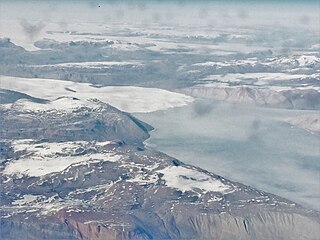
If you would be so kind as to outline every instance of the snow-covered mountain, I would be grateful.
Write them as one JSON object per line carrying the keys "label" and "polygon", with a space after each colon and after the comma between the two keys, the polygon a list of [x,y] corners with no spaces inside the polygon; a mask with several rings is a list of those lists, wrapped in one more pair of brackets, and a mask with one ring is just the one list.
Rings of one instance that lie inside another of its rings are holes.
{"label": "snow-covered mountain", "polygon": [[[1,171],[1,219],[2,239],[106,239],[183,239],[188,238],[219,239],[266,239],[275,238],[294,239],[298,236],[302,238],[314,239],[318,236],[320,227],[319,213],[305,209],[294,203],[268,193],[229,180],[199,168],[181,162],[160,152],[144,147],[142,143],[147,137],[151,127],[128,114],[101,102],[94,102],[100,107],[88,105],[78,106],[67,112],[58,109],[44,108],[40,111],[33,108],[20,108],[19,103],[26,105],[36,104],[37,99],[23,99],[12,98],[10,108],[7,103],[1,105]],[[77,100],[63,99],[64,103]],[[53,104],[48,100],[44,105]]]}
{"label": "snow-covered mountain", "polygon": [[[1,5],[0,58],[0,189],[0,239],[255,239],[319,239],[320,217],[319,213],[277,196],[227,179],[147,147],[144,143],[153,127],[133,116],[134,113],[147,113],[186,106],[197,98],[209,98],[220,101],[250,104],[283,109],[320,110],[319,14],[312,4],[295,4],[279,3],[279,11],[274,11],[274,3],[258,5],[254,3],[232,4],[212,4],[207,1],[160,3],[156,1],[81,1],[77,2],[25,1],[3,1]],[[292,124],[313,131],[319,119],[306,115],[286,120]],[[251,141],[255,141],[262,121],[254,118],[250,131],[246,132],[236,124],[231,129],[241,132]],[[196,108],[196,115],[202,118],[212,108],[211,103]],[[309,173],[300,169],[288,164],[288,172],[295,177]],[[246,149],[248,155],[260,156],[258,150]],[[311,168],[308,161],[298,163],[292,162],[297,165]],[[287,185],[282,188],[292,192],[296,186]],[[224,129],[226,125],[217,124],[210,133],[219,128]],[[281,167],[273,166],[269,171],[281,171]],[[248,147],[245,141],[239,151]],[[228,151],[228,147],[222,146],[220,151]],[[178,124],[185,119],[177,116]],[[201,123],[192,118],[194,125]],[[160,120],[167,117],[164,112]],[[284,157],[292,160],[290,154]]]}
{"label": "snow-covered mountain", "polygon": [[[42,44],[54,43],[54,46],[34,52],[29,52],[11,43],[9,39],[3,39],[0,48],[0,53],[5,56],[0,62],[0,72],[5,75],[23,77],[45,79],[64,80],[64,85],[68,85],[66,81],[73,81],[72,85],[78,85],[73,82],[87,83],[87,87],[93,84],[98,87],[109,86],[103,89],[111,89],[110,85],[115,86],[132,86],[162,88],[173,91],[188,93],[192,96],[239,102],[243,102],[244,90],[252,89],[252,92],[257,92],[253,98],[249,96],[245,102],[251,102],[263,106],[300,109],[318,109],[319,102],[320,60],[318,53],[297,53],[290,55],[276,55],[269,49],[261,56],[256,52],[239,55],[223,56],[200,54],[196,55],[171,53],[152,50],[143,45],[140,50],[132,51],[110,48],[113,44],[108,41],[107,45],[83,40],[75,42],[71,41],[67,42],[43,40]],[[125,111],[131,110],[116,106]],[[120,46],[125,43],[117,42]],[[126,40],[136,40],[131,38]]]}
{"label": "snow-covered mountain", "polygon": [[178,91],[194,97],[207,98],[219,101],[224,101],[236,103],[243,103],[276,108],[297,109],[320,110],[320,92],[316,90],[307,88],[287,88],[283,87],[275,88],[249,86],[238,85],[240,86],[229,86],[225,84],[200,84],[189,88],[181,89]]}

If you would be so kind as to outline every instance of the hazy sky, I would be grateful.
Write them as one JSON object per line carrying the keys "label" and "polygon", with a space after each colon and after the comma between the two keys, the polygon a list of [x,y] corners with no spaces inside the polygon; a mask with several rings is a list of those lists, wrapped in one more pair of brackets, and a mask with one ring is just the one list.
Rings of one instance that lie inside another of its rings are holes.
{"label": "hazy sky", "polygon": [[101,22],[106,23],[113,22],[146,23],[175,24],[188,25],[192,24],[201,25],[212,25],[216,26],[227,25],[266,25],[298,27],[319,28],[320,16],[320,1],[256,1],[64,1],[1,1],[1,20],[20,19],[28,19],[29,21],[70,22]]}

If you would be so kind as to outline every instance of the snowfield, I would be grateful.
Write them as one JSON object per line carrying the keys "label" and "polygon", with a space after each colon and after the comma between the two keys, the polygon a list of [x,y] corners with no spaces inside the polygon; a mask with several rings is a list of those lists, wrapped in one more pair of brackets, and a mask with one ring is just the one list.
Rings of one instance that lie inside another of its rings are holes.
{"label": "snowfield", "polygon": [[107,103],[123,111],[132,113],[137,112],[151,112],[176,107],[184,106],[194,101],[192,97],[183,94],[171,92],[166,90],[155,88],[149,88],[126,86],[118,86],[96,87],[87,83],[78,83],[69,81],[55,80],[49,79],[23,78],[4,76],[0,76],[0,84],[1,88],[24,93],[34,97],[50,100],[51,102],[47,104],[30,103],[29,101],[18,101],[18,106],[27,110],[43,110],[58,109],[68,111],[78,106],[88,105],[92,106],[94,103],[89,99],[98,99],[103,102]]}
{"label": "snowfield", "polygon": [[119,156],[115,155],[111,153],[98,153],[96,154],[92,154],[80,156],[52,157],[54,158],[31,157],[27,156],[24,158],[14,161],[7,165],[3,173],[7,175],[17,175],[17,177],[23,177],[23,175],[27,175],[31,177],[38,177],[42,176],[56,172],[60,172],[72,165],[76,163],[82,163],[84,164],[90,161],[99,160],[111,161],[115,161],[119,159]]}
{"label": "snowfield", "polygon": [[231,187],[222,183],[221,181],[215,179],[210,176],[196,170],[183,167],[180,166],[176,167],[171,166],[166,168],[156,171],[163,174],[162,180],[163,178],[166,182],[166,186],[178,189],[184,192],[199,189],[203,190],[205,192],[220,192],[224,193],[231,192]]}
{"label": "snowfield", "polygon": [[[18,159],[10,161],[6,166],[3,172],[6,175],[15,175],[18,177],[23,177],[23,175],[27,175],[31,177],[39,177],[56,172],[60,172],[72,165],[77,163],[80,164],[85,164],[91,161],[102,160],[112,162],[120,160],[120,156],[112,152],[101,152],[82,155],[77,155],[76,153],[77,149],[81,149],[83,142],[73,142],[51,143],[35,143],[31,140],[19,140],[12,143],[14,152],[24,152],[24,155]],[[103,142],[97,146],[105,145],[105,142]]]}
{"label": "snowfield", "polygon": [[[85,141],[65,142],[50,142],[38,143],[33,140],[26,139],[24,140],[16,140],[11,143],[14,153],[21,156],[17,159],[13,159],[6,164],[3,173],[6,177],[21,178],[25,176],[34,177],[42,177],[46,175],[58,172],[69,172],[69,167],[73,167],[90,163],[94,163],[98,161],[117,162],[119,163],[123,161],[122,155],[113,150],[104,150],[101,148],[112,143],[108,141],[102,142],[92,142],[88,145]],[[225,194],[235,191],[234,186],[223,183],[224,179],[217,179],[209,175],[194,168],[189,168],[182,166],[168,166],[153,172],[160,165],[156,163],[150,167],[146,165],[144,168],[150,170],[149,175],[142,172],[138,173],[132,178],[126,181],[139,184],[153,184],[159,180],[159,174],[162,174],[161,179],[165,181],[165,186],[180,190],[183,192],[192,191],[199,193],[199,189],[202,193],[211,192],[219,192]],[[127,168],[137,167],[135,163],[129,162],[123,162],[123,166]],[[87,154],[80,154],[85,149],[93,149],[95,152]],[[21,205],[19,201],[14,204]]]}
{"label": "snowfield", "polygon": [[[275,57],[269,58],[262,60],[255,57],[253,58],[235,60],[225,61],[213,61],[215,62],[210,61],[197,63],[193,64],[193,66],[200,67],[214,67],[218,69],[225,67],[234,67],[238,66],[247,67],[259,65],[263,66],[284,67],[288,67],[292,68],[291,70],[295,68],[311,68],[320,64],[320,56],[311,54],[309,55],[297,55],[281,57]],[[270,73],[271,75],[274,73]]]}

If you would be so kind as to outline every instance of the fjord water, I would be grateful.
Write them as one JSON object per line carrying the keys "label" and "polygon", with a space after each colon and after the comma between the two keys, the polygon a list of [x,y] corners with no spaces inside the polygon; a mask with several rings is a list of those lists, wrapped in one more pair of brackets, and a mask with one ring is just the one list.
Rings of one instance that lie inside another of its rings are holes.
{"label": "fjord water", "polygon": [[153,126],[155,130],[151,132],[151,136],[146,142],[147,146],[162,151],[187,163],[195,165],[225,177],[286,198],[310,208],[320,211],[320,140],[318,136],[299,128],[292,126],[282,120],[300,114],[307,114],[307,111],[261,108],[246,105],[219,103],[206,100],[198,100],[188,106],[150,113],[142,114],[136,114],[137,117]]}

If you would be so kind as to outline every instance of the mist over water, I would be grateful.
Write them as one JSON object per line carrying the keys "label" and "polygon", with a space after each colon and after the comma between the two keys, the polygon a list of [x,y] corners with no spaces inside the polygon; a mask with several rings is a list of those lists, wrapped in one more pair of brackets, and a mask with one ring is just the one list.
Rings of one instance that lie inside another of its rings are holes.
{"label": "mist over water", "polygon": [[[178,75],[180,69],[187,68],[194,63],[212,60],[219,61],[230,60],[228,56],[220,55],[227,53],[241,55],[230,55],[230,59],[250,55],[259,58],[258,51],[283,56],[299,53],[318,54],[318,45],[320,10],[320,1],[167,1],[10,1],[1,1],[0,14],[1,26],[0,37],[11,39],[15,44],[34,48],[34,42],[49,38],[63,42],[73,40],[76,36],[82,41],[92,41],[111,38],[121,42],[140,47],[148,54],[154,51],[155,55],[130,55],[125,51],[108,52],[107,60],[128,60],[127,57],[140,60],[141,56],[147,56],[143,61],[157,65],[152,60],[173,46],[172,50],[176,56],[170,60],[178,65],[164,64],[158,76],[162,83],[154,86],[176,91],[177,84],[173,84],[175,79],[186,79],[183,75]],[[146,144],[177,158],[237,181],[274,193],[315,209],[320,209],[320,188],[319,137],[285,123],[283,119],[295,115],[297,111],[256,108],[249,106],[215,103],[200,100],[186,107],[171,109],[167,111],[136,115],[156,128]],[[189,56],[179,58],[179,46],[171,43],[180,43],[194,54],[194,59]],[[127,85],[133,84],[135,79],[142,79],[144,75],[132,75],[124,74]],[[144,77],[150,82],[155,81],[156,73],[151,71],[153,75]],[[154,40],[160,47],[151,49],[145,46],[154,44]],[[215,47],[216,51],[206,52],[208,46]],[[194,80],[198,80],[206,75],[198,74]],[[189,72],[186,76],[191,78]]]}
{"label": "mist over water", "polygon": [[141,119],[152,125],[155,129],[151,134],[151,138],[146,141],[147,146],[160,150],[183,161],[203,168],[228,178],[289,199],[305,206],[320,210],[320,191],[319,187],[320,177],[320,163],[318,158],[320,151],[320,142],[319,137],[299,128],[293,127],[281,120],[294,116],[300,111],[260,108],[249,106],[221,103],[199,100],[189,106],[151,113],[136,115]]}
{"label": "mist over water", "polygon": [[124,239],[267,239],[319,239],[320,225],[320,0],[80,0],[0,0],[0,141],[1,217],[0,239],[89,239],[119,238]]}

